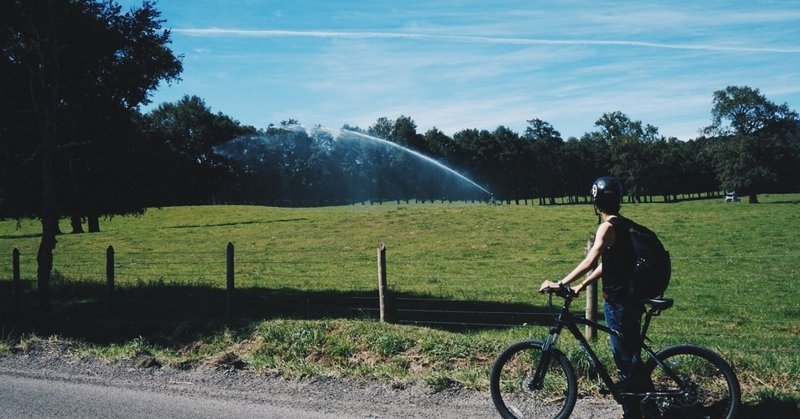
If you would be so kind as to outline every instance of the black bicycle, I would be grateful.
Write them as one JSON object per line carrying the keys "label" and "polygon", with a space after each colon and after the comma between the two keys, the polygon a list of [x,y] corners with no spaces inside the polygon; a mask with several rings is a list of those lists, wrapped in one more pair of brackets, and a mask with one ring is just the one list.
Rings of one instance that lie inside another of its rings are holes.
{"label": "black bicycle", "polygon": [[[689,344],[674,345],[655,353],[647,343],[646,333],[652,318],[673,305],[673,299],[648,299],[643,301],[647,308],[642,330],[640,346],[647,359],[638,372],[640,385],[634,386],[615,385],[607,370],[580,331],[577,325],[588,325],[604,332],[624,338],[618,331],[571,313],[568,307],[577,295],[568,287],[563,284],[560,288],[548,290],[550,307],[554,314],[555,324],[544,341],[528,340],[514,343],[502,352],[494,364],[490,381],[492,399],[499,413],[505,418],[568,418],[577,402],[578,386],[573,366],[565,354],[556,345],[562,330],[566,329],[575,337],[586,354],[591,365],[609,392],[617,402],[633,399],[639,401],[645,415],[656,418],[673,417],[684,419],[695,418],[734,418],[740,403],[740,386],[734,370],[718,353],[706,348]],[[560,312],[553,310],[553,295],[565,299]]]}

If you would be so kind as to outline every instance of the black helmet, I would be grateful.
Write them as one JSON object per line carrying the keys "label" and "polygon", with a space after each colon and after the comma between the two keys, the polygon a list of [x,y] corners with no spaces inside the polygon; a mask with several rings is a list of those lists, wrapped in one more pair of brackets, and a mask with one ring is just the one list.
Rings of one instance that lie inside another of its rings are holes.
{"label": "black helmet", "polygon": [[616,178],[608,176],[596,178],[591,189],[592,200],[596,208],[605,212],[615,212],[619,210],[622,198],[622,185]]}

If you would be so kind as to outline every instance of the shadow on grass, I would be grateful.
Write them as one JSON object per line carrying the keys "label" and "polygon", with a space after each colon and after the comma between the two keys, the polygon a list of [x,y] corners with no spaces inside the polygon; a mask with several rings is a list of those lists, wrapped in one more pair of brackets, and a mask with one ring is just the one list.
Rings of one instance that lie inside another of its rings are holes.
{"label": "shadow on grass", "polygon": [[164,228],[172,228],[176,229],[187,228],[199,228],[212,227],[233,226],[257,224],[281,223],[290,222],[307,221],[307,218],[294,218],[290,219],[264,220],[257,220],[237,222],[224,223],[212,224],[205,224],[183,225],[169,226]]}
{"label": "shadow on grass", "polygon": [[[97,344],[120,343],[140,337],[167,347],[177,347],[216,332],[225,327],[241,328],[260,320],[275,318],[318,319],[328,318],[379,319],[378,291],[309,291],[292,289],[248,288],[236,289],[232,295],[228,317],[227,290],[212,287],[156,284],[120,287],[114,290],[111,306],[107,305],[105,285],[85,282],[54,283],[52,287],[52,313],[44,314],[37,309],[35,285],[24,280],[18,309],[14,308],[10,282],[0,282],[0,326],[5,337],[11,334],[16,337],[32,333],[42,336],[57,335]],[[547,308],[524,304],[446,300],[423,295],[405,293],[392,295],[387,313],[393,323],[414,324],[455,331],[516,326],[526,324],[551,324],[552,318]]]}

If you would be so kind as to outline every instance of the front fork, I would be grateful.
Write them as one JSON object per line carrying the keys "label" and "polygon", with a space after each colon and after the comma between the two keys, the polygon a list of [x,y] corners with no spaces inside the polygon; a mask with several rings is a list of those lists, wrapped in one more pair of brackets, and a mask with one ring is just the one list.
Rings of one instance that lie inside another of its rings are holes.
{"label": "front fork", "polygon": [[544,382],[544,377],[548,369],[552,357],[552,353],[562,328],[560,324],[552,327],[547,338],[543,341],[540,359],[534,371],[534,374],[527,386],[529,390],[542,390]]}

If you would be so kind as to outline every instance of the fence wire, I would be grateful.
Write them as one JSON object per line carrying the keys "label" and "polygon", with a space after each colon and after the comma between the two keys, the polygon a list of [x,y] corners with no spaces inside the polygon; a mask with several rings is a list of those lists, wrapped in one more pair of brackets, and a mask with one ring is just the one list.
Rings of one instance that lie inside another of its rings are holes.
{"label": "fence wire", "polygon": [[[535,292],[541,280],[557,278],[570,270],[576,259],[563,257],[537,258],[466,258],[448,259],[430,255],[415,257],[404,255],[393,257],[387,257],[388,284],[393,294],[421,300],[436,306],[467,301],[506,304],[506,309],[465,310],[436,307],[398,309],[399,313],[412,317],[426,317],[429,321],[399,320],[405,323],[423,323],[435,325],[460,324],[457,318],[489,316],[496,318],[507,317],[511,321],[473,322],[475,327],[521,326],[527,317],[541,323],[546,299]],[[771,280],[768,268],[707,272],[702,279],[690,278],[685,272],[677,272],[669,286],[675,295],[692,295],[692,301],[681,301],[654,323],[654,332],[661,336],[680,336],[722,339],[733,347],[739,347],[736,331],[742,327],[760,329],[760,338],[777,347],[759,346],[751,349],[765,353],[785,351],[788,346],[800,351],[800,282],[782,283]],[[299,294],[332,291],[372,293],[376,297],[351,308],[358,312],[375,314],[377,307],[376,255],[374,249],[312,249],[302,250],[272,249],[254,250],[248,249],[235,251],[234,274],[237,288],[287,289]],[[226,283],[226,253],[223,248],[219,251],[135,251],[114,253],[115,282],[120,286],[139,286],[153,283],[224,288]],[[53,281],[79,281],[103,283],[106,275],[106,254],[57,252]],[[785,254],[697,255],[674,257],[676,264],[703,264],[712,260],[778,263],[797,272],[800,266],[800,252],[789,252]],[[21,276],[31,281],[36,275],[35,254],[22,255]],[[12,270],[10,263],[2,263],[1,280],[10,279]],[[526,305],[539,310],[519,310],[517,305]],[[748,284],[742,288],[728,284]],[[794,319],[792,324],[786,324],[786,318]]]}

